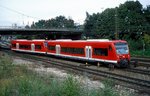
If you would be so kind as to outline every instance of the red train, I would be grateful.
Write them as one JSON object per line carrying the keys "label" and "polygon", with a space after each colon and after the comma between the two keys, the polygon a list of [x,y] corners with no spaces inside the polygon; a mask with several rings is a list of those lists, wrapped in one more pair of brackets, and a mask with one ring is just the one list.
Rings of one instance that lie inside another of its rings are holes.
{"label": "red train", "polygon": [[126,41],[122,40],[109,40],[105,39],[91,40],[25,40],[21,39],[23,40],[12,40],[11,43],[11,50],[23,52],[37,53],[51,55],[59,56],[67,58],[78,59],[88,61],[92,61],[96,62],[109,64],[114,65],[120,67],[125,67],[129,65],[130,61],[130,55],[128,45]]}

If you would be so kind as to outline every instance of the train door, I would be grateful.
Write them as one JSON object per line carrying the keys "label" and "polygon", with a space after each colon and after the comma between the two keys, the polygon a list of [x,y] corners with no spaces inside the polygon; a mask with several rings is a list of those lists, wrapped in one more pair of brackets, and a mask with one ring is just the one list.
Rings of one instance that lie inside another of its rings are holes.
{"label": "train door", "polygon": [[48,47],[48,42],[46,40],[44,43],[44,49],[46,52],[47,55]]}
{"label": "train door", "polygon": [[85,51],[86,49],[86,57],[87,59],[92,58],[92,47],[90,46],[86,46]]}
{"label": "train door", "polygon": [[31,46],[31,51],[35,51],[35,44],[32,43]]}
{"label": "train door", "polygon": [[47,49],[48,45],[48,42],[46,41],[45,40],[44,45]]}
{"label": "train door", "polygon": [[16,49],[19,49],[19,43],[16,43]]}
{"label": "train door", "polygon": [[56,45],[56,54],[59,55],[60,53],[60,45]]}

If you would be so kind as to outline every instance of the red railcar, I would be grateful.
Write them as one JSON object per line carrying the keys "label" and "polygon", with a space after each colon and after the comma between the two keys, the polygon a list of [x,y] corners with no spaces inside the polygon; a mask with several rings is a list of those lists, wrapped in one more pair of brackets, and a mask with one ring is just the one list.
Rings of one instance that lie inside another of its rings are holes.
{"label": "red railcar", "polygon": [[101,63],[112,64],[117,66],[122,67],[129,65],[130,61],[130,55],[128,45],[126,41],[122,40],[112,40],[102,39],[100,40],[61,40],[47,40],[49,41],[41,40],[13,40],[12,43],[12,50],[25,52],[40,53],[51,55],[59,56],[67,58],[79,59],[87,61],[92,61]]}
{"label": "red railcar", "polygon": [[36,53],[46,54],[46,50],[45,43],[47,41],[43,40],[31,40],[20,39],[16,40],[12,40],[11,43],[11,50],[23,52]]}
{"label": "red railcar", "polygon": [[65,57],[79,59],[90,61],[92,61],[101,63],[113,64],[120,67],[123,67],[128,65],[130,61],[130,58],[129,49],[126,41],[120,40],[114,40],[112,41],[104,39],[102,40],[74,40],[76,41],[68,40],[52,40],[48,41],[47,54],[55,55]]}

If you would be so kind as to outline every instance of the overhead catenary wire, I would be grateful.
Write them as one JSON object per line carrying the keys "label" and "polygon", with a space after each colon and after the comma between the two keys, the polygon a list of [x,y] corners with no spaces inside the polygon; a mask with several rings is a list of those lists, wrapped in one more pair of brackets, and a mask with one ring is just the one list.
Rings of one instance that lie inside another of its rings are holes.
{"label": "overhead catenary wire", "polygon": [[22,12],[12,9],[2,5],[0,5],[0,7],[10,11],[18,14],[26,17],[36,19],[41,20],[41,18],[32,16],[30,15],[28,15]]}

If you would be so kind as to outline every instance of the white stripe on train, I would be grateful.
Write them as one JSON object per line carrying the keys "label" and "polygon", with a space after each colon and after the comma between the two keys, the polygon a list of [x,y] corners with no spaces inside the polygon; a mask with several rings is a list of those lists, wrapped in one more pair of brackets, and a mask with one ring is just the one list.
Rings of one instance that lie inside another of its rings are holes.
{"label": "white stripe on train", "polygon": [[[47,52],[47,54],[52,55],[64,57],[65,55],[65,57],[74,58],[86,60],[96,61],[100,62],[109,63],[116,63],[117,65],[117,61],[115,60],[109,60],[97,59],[84,57],[74,56],[66,55],[62,54],[58,54]],[[19,49],[20,50],[16,49],[11,49],[15,51],[26,52],[35,53],[46,54],[46,52],[42,52],[36,51],[25,50]]]}

